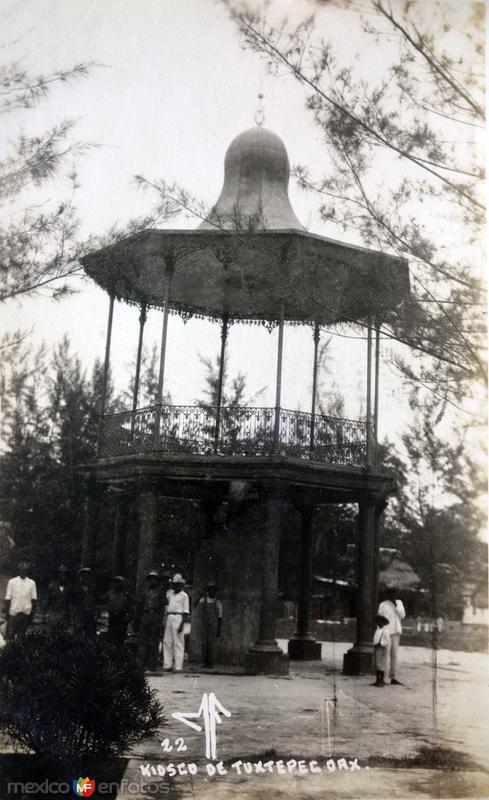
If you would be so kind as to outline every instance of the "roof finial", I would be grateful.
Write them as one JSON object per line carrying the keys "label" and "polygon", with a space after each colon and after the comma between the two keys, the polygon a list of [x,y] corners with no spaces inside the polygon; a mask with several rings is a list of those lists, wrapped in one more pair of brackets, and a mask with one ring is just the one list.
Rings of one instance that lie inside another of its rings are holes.
{"label": "roof finial", "polygon": [[254,118],[255,122],[258,127],[262,127],[265,121],[265,113],[263,101],[264,95],[260,92],[258,95],[258,102],[257,107]]}

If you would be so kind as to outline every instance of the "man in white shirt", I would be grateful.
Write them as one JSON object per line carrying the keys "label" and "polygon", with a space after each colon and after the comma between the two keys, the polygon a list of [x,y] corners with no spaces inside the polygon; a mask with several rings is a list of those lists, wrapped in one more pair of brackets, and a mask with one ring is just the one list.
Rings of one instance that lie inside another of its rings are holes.
{"label": "man in white shirt", "polygon": [[402,601],[396,598],[396,589],[390,588],[385,591],[385,598],[380,604],[378,610],[378,614],[384,616],[388,621],[387,630],[390,636],[391,645],[390,650],[390,681],[392,685],[402,685],[396,676],[400,636],[402,632],[402,626],[401,622],[406,616],[405,610]]}
{"label": "man in white shirt", "polygon": [[28,566],[24,561],[19,566],[19,575],[9,580],[5,597],[7,614],[7,631],[8,638],[14,638],[25,633],[31,624],[37,598],[37,591],[35,581],[27,577]]}
{"label": "man in white shirt", "polygon": [[163,644],[164,670],[173,670],[177,673],[183,669],[184,648],[185,644],[184,633],[184,624],[189,617],[189,598],[187,593],[183,591],[184,581],[180,573],[173,576],[173,588],[169,589],[167,593],[166,623]]}

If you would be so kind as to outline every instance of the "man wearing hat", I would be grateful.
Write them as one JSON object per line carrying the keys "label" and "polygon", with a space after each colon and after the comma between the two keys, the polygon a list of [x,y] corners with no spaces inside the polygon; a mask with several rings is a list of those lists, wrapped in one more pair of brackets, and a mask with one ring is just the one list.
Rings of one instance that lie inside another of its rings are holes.
{"label": "man wearing hat", "polygon": [[129,594],[125,589],[125,582],[123,576],[117,575],[112,578],[111,583],[111,587],[104,597],[104,602],[107,608],[108,616],[108,629],[107,633],[109,642],[115,646],[121,647],[126,640],[128,624],[131,616],[131,599]]}
{"label": "man wearing hat", "polygon": [[97,613],[92,571],[90,567],[81,567],[78,573],[78,582],[72,593],[72,620],[74,632],[85,635],[88,637],[95,637],[97,625]]}
{"label": "man wearing hat", "polygon": [[210,667],[214,666],[215,660],[217,641],[221,634],[222,614],[222,603],[216,598],[218,587],[214,582],[209,582],[206,587],[206,593],[200,600],[198,606],[198,611],[200,619],[202,642],[203,661],[205,667]]}
{"label": "man wearing hat", "polygon": [[7,638],[14,638],[26,632],[31,624],[37,598],[37,591],[35,582],[31,578],[27,577],[28,565],[25,561],[19,564],[19,574],[8,581],[6,594],[5,598],[6,602],[7,620]]}
{"label": "man wearing hat", "polygon": [[139,633],[139,657],[144,668],[154,671],[158,665],[158,650],[165,605],[165,597],[160,584],[158,572],[152,569],[146,576],[146,584],[137,602],[133,624],[134,630]]}
{"label": "man wearing hat", "polygon": [[70,599],[70,592],[68,584],[68,570],[66,566],[62,564],[58,570],[58,577],[49,584],[45,606],[47,614],[47,620],[50,627],[54,628],[60,627],[67,628],[70,624],[70,614],[71,610]]}
{"label": "man wearing hat", "polygon": [[184,633],[184,623],[189,619],[189,595],[182,589],[185,583],[181,574],[177,573],[173,576],[172,587],[167,593],[167,603],[165,632],[163,641],[164,669],[178,672],[182,670],[183,664],[185,642]]}
{"label": "man wearing hat", "polygon": [[385,592],[384,599],[380,604],[378,610],[378,614],[384,616],[388,621],[387,630],[390,637],[390,668],[389,672],[390,682],[393,685],[403,685],[397,678],[397,666],[400,637],[402,630],[402,626],[401,622],[406,616],[405,610],[401,599],[396,599],[397,593],[394,588],[388,588]]}

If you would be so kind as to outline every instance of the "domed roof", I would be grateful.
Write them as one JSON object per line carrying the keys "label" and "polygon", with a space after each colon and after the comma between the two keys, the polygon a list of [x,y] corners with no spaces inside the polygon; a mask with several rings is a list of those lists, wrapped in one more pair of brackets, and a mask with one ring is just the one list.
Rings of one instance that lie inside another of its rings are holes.
{"label": "domed roof", "polygon": [[266,128],[256,126],[241,133],[231,142],[226,153],[224,169],[224,184],[217,202],[207,219],[199,227],[203,229],[214,229],[218,228],[230,230],[242,229],[265,230],[305,230],[291,207],[288,195],[288,186],[290,171],[290,165],[285,145],[279,136]]}

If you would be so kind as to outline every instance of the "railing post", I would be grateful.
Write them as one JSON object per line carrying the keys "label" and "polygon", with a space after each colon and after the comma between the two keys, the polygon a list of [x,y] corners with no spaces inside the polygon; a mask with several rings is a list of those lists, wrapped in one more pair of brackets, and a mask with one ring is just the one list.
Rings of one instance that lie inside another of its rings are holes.
{"label": "railing post", "polygon": [[105,351],[102,385],[99,426],[97,440],[97,455],[101,450],[104,422],[104,417],[106,408],[108,377],[110,362],[110,355],[114,302],[115,298],[113,293],[110,294],[108,321],[107,327]]}
{"label": "railing post", "polygon": [[171,272],[167,270],[166,280],[164,304],[161,343],[158,382],[156,402],[155,423],[154,437],[155,443],[159,441],[161,414],[161,408],[163,400],[164,374],[165,368],[169,307],[171,279]]}
{"label": "railing post", "polygon": [[144,327],[147,317],[146,304],[142,303],[139,318],[139,333],[137,354],[136,363],[136,369],[134,387],[131,426],[131,434],[134,434],[135,419],[138,403],[139,387],[143,340]]}
{"label": "railing post", "polygon": [[315,428],[316,406],[317,385],[318,363],[318,358],[320,335],[320,325],[316,322],[314,326],[314,351],[313,372],[312,395],[310,431],[310,451],[312,455],[314,448]]}
{"label": "railing post", "polygon": [[371,383],[372,361],[372,333],[371,320],[368,321],[367,338],[367,381],[366,404],[366,462],[367,466],[370,466],[372,462],[371,431]]}
{"label": "railing post", "polygon": [[225,350],[228,333],[228,315],[223,315],[221,329],[221,345],[219,369],[216,402],[216,418],[214,442],[214,453],[217,453],[218,449],[220,433],[221,413],[225,360]]}
{"label": "railing post", "polygon": [[282,303],[280,310],[280,315],[278,335],[277,367],[276,380],[275,413],[274,424],[273,447],[273,452],[277,453],[279,449],[280,433],[281,392],[282,376],[283,346],[284,322],[284,307]]}
{"label": "railing post", "polygon": [[379,406],[379,379],[380,357],[380,323],[376,321],[375,332],[375,363],[374,386],[374,421],[373,425],[374,441],[374,461],[377,466],[378,462],[378,428]]}

